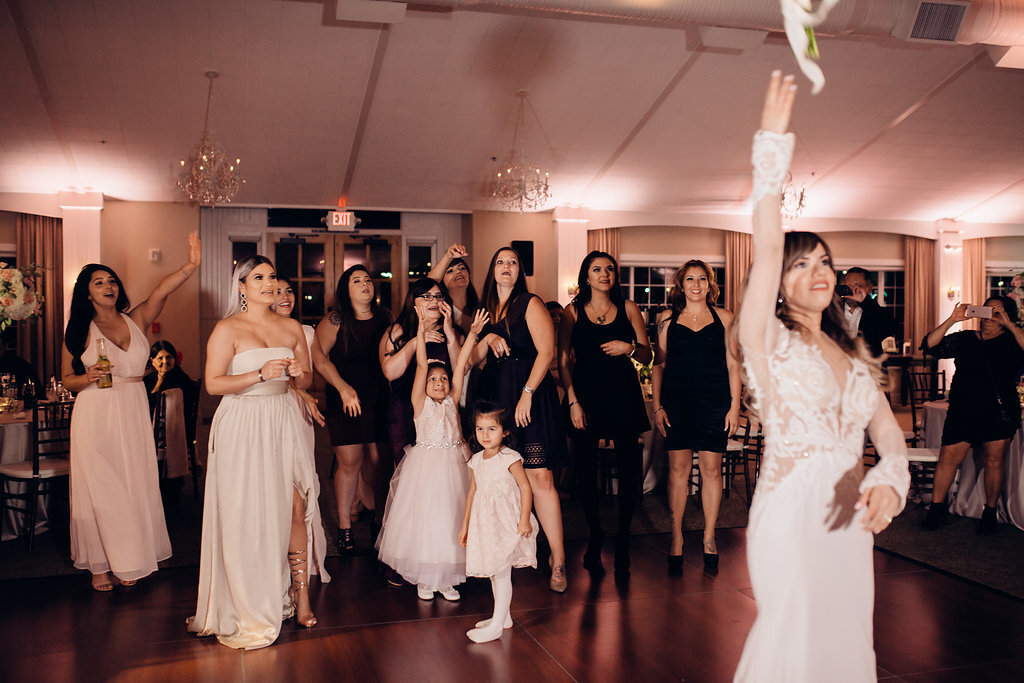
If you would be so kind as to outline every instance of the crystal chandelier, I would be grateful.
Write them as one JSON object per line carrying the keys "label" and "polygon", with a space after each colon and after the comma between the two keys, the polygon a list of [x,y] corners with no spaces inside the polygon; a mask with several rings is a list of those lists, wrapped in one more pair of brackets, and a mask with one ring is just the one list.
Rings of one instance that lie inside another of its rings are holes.
{"label": "crystal chandelier", "polygon": [[798,219],[801,215],[805,207],[806,184],[803,184],[798,192],[792,182],[792,174],[787,174],[786,181],[783,186],[780,199],[781,209],[781,213],[786,219],[791,221]]}
{"label": "crystal chandelier", "polygon": [[209,80],[208,98],[203,132],[199,142],[192,151],[188,160],[180,160],[182,171],[177,180],[177,184],[190,200],[199,204],[213,206],[219,203],[228,203],[237,193],[241,184],[245,182],[238,169],[241,159],[230,160],[215,134],[209,127],[209,121],[212,98],[213,81],[220,75],[215,71],[208,71],[204,74]]}
{"label": "crystal chandelier", "polygon": [[[519,98],[517,117],[514,132],[512,149],[507,158],[501,164],[491,187],[491,196],[497,200],[505,210],[523,212],[541,208],[551,197],[547,174],[539,168],[530,164],[525,152],[525,136],[521,137],[524,121],[525,109],[528,104],[528,90],[519,90],[515,93]],[[530,108],[533,114],[532,104]]]}

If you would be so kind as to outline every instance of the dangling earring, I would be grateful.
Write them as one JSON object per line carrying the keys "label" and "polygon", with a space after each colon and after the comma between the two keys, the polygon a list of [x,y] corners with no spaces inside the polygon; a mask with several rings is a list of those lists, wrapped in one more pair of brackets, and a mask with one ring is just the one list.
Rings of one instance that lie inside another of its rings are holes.
{"label": "dangling earring", "polygon": [[240,292],[240,308],[241,312],[247,312],[247,304],[246,297],[244,292]]}
{"label": "dangling earring", "polygon": [[[783,305],[784,301],[783,297],[780,296],[777,300],[777,303],[781,305],[782,303]],[[244,296],[243,294],[243,298],[244,300]]]}

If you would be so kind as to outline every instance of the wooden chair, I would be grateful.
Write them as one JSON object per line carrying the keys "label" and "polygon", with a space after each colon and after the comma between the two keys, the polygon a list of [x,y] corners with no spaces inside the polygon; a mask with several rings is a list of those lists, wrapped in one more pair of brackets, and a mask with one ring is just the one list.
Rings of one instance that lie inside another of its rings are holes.
{"label": "wooden chair", "polygon": [[[29,552],[32,550],[36,524],[36,515],[40,498],[51,493],[53,483],[62,479],[67,480],[70,474],[70,426],[73,404],[69,402],[40,402],[33,408],[32,436],[31,445],[32,459],[23,462],[0,465],[0,514],[9,509],[24,517]],[[25,484],[25,490],[19,493],[8,493],[5,488],[8,482]]]}
{"label": "wooden chair", "polygon": [[939,448],[920,448],[916,447],[908,449],[907,456],[911,480],[907,499],[919,502],[931,502],[922,500],[925,494],[931,494],[935,472],[939,458]]}
{"label": "wooden chair", "polygon": [[764,448],[764,438],[763,429],[760,421],[751,418],[749,414],[744,413],[741,417],[741,428],[743,435],[743,454],[745,462],[744,473],[748,509],[751,504],[753,495],[759,475],[761,460]]}
{"label": "wooden chair", "polygon": [[936,372],[908,370],[906,376],[908,383],[908,393],[910,401],[913,429],[912,433],[904,432],[910,446],[920,446],[922,442],[922,419],[923,415],[922,407],[925,402],[942,398],[944,397],[945,380],[945,371]]}
{"label": "wooden chair", "polygon": [[190,465],[194,497],[198,500],[202,494],[199,485],[200,470],[201,466],[198,460],[197,442],[198,424],[199,418],[198,414],[202,383],[202,376],[195,383],[193,398],[191,405],[191,409],[185,417],[187,426],[191,427],[191,438],[188,439],[188,445]]}
{"label": "wooden chair", "polygon": [[[744,479],[748,508],[759,468],[761,454],[763,450],[763,436],[759,422],[752,427],[748,414],[743,413],[737,433],[727,441],[726,451],[722,460],[723,498],[729,498],[733,479],[742,472]],[[700,496],[702,484],[699,468],[699,454],[694,451],[689,480],[689,493],[696,496],[698,507],[702,504]],[[752,474],[751,467],[755,470]]]}

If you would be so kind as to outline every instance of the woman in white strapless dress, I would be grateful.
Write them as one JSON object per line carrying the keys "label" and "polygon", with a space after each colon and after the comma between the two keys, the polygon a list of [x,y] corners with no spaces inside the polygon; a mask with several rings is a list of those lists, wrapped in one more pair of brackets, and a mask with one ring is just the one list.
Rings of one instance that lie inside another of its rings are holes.
{"label": "woman in white strapless dress", "polygon": [[316,504],[316,475],[306,451],[303,416],[295,399],[288,394],[289,377],[303,390],[312,382],[305,337],[298,322],[275,314],[270,308],[277,298],[277,283],[273,264],[263,256],[253,256],[239,262],[233,274],[228,314],[215,328],[208,341],[205,386],[210,395],[224,395],[212,421],[205,497],[199,586],[196,613],[189,621],[189,629],[199,635],[215,635],[222,644],[235,648],[256,649],[275,642],[284,619],[295,613],[297,623],[308,628],[317,623],[309,604],[307,577],[313,535],[311,531],[312,509]]}
{"label": "woman in white strapless dress", "polygon": [[[186,281],[200,264],[201,250],[197,232],[189,237],[189,262],[162,279],[147,299],[129,312],[130,302],[118,277],[110,267],[90,263],[78,274],[73,291],[63,354],[62,385],[78,394],[72,415],[71,432],[71,555],[76,567],[90,571],[94,590],[109,592],[116,582],[128,586],[157,570],[157,563],[172,555],[159,490],[156,454],[143,376],[149,358],[149,343],[144,332],[159,315],[168,296]],[[96,382],[109,372],[99,361],[98,342],[103,339],[114,385],[101,389]]]}

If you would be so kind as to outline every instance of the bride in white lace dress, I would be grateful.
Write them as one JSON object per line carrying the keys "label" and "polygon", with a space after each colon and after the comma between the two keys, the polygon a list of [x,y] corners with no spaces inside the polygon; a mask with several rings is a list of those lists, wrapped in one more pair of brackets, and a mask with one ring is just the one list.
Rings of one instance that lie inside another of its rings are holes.
{"label": "bride in white lace dress", "polygon": [[[765,447],[760,477],[753,499],[747,535],[748,562],[758,615],[747,639],[735,678],[739,681],[875,681],[876,675],[872,628],[874,594],[871,534],[884,530],[903,506],[909,480],[903,435],[876,381],[877,374],[861,341],[847,337],[834,291],[836,279],[827,245],[815,233],[782,232],[778,198],[793,150],[793,134],[785,134],[796,89],[791,78],[774,74],[767,95],[760,129],[754,139],[753,242],[754,258],[739,317],[738,333],[751,403],[764,425]],[[865,475],[862,460],[865,427],[881,456],[881,461]]]}

